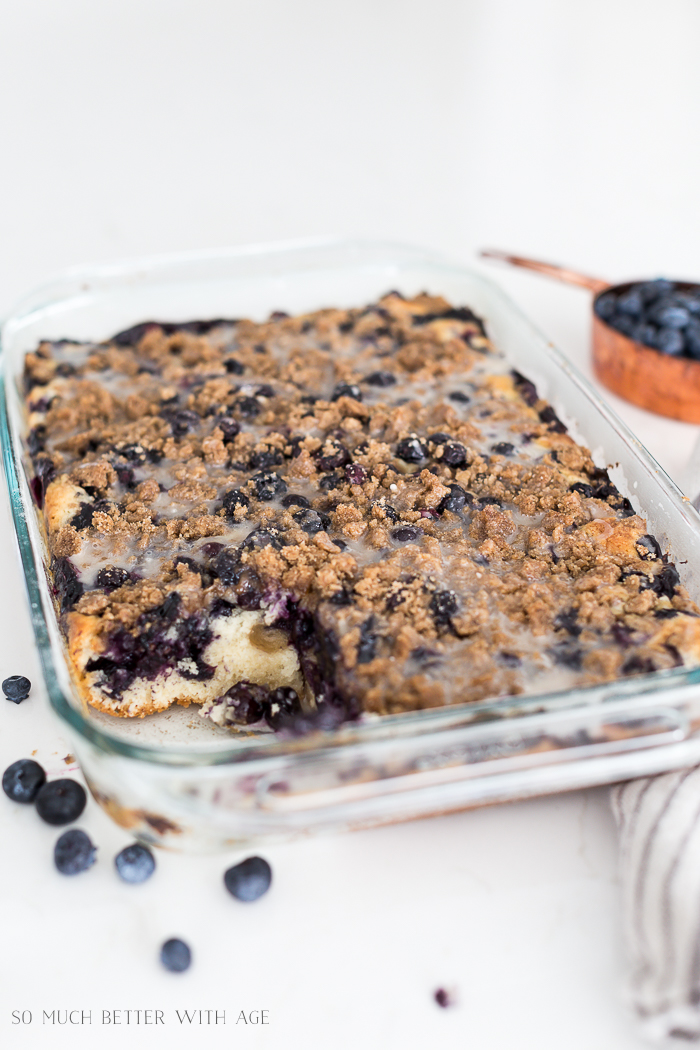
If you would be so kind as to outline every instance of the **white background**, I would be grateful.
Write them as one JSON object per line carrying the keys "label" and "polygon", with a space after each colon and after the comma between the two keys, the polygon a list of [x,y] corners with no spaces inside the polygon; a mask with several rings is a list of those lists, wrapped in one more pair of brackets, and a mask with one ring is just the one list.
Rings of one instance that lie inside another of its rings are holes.
{"label": "white background", "polygon": [[[245,0],[0,0],[0,314],[23,292],[66,265],[165,251],[328,234],[417,242],[471,262],[480,247],[495,246],[570,264],[611,279],[661,275],[700,279],[699,7],[696,0],[529,0]],[[238,857],[188,858],[160,855],[157,875],[143,887],[122,886],[111,869],[111,856],[128,839],[91,804],[81,822],[99,845],[99,864],[72,881],[51,870],[52,831],[31,811],[0,798],[0,1044],[21,1047],[148,1045],[155,1047],[384,1048],[632,1050],[640,1045],[626,1010],[614,830],[604,789],[364,833],[264,850],[276,872],[272,892],[254,906],[239,905],[222,890],[221,872]],[[587,368],[589,294],[493,267],[490,272],[580,367]],[[6,506],[1,512],[0,676],[23,672],[40,680]],[[0,766],[33,751],[57,775],[71,746],[51,720],[38,684],[24,706],[0,706]],[[674,476],[681,476],[697,431],[613,402]],[[171,935],[185,936],[195,951],[192,971],[176,977],[158,970],[157,945]],[[159,1028],[100,1027],[102,1009],[163,1008],[168,1024]],[[180,1030],[174,1008],[226,1010],[227,1025]],[[92,1027],[41,1027],[41,1010],[92,1009]],[[269,1009],[269,1026],[233,1025],[240,1010]],[[455,989],[459,1005],[443,1012],[430,998],[439,985]],[[33,1010],[33,1024],[12,1026],[12,1010]]]}

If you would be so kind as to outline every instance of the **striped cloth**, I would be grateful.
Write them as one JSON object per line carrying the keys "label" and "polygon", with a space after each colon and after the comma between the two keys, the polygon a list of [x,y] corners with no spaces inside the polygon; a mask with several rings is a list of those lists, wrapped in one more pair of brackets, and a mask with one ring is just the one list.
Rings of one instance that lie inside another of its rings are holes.
{"label": "striped cloth", "polygon": [[622,887],[627,938],[631,954],[631,997],[646,1037],[665,1047],[700,1046],[700,766],[616,785],[611,791],[611,802],[620,833]]}

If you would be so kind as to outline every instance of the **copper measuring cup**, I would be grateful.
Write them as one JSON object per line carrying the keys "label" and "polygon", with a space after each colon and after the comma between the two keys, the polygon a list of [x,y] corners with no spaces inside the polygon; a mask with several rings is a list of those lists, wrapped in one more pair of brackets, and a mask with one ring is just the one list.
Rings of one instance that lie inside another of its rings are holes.
{"label": "copper measuring cup", "polygon": [[[667,355],[636,341],[613,328],[600,318],[593,308],[592,358],[595,375],[605,386],[619,396],[647,410],[675,419],[692,423],[700,423],[700,361]],[[609,289],[619,294],[640,283],[642,279],[614,285],[607,281],[579,273],[563,267],[494,250],[485,250],[480,253],[482,257],[496,259],[518,267],[529,269],[560,281],[589,289],[594,293],[593,307],[600,294]],[[697,283],[674,281],[680,290],[698,289]]]}

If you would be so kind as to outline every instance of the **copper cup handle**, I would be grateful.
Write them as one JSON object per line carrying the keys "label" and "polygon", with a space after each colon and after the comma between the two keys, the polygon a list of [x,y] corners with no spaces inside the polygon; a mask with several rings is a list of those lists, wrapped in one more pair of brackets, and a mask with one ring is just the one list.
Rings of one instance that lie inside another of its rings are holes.
{"label": "copper cup handle", "polygon": [[565,283],[586,288],[597,294],[610,287],[610,282],[574,271],[561,266],[506,253],[498,250],[482,250],[479,255],[484,258],[495,259],[522,268],[529,269]]}

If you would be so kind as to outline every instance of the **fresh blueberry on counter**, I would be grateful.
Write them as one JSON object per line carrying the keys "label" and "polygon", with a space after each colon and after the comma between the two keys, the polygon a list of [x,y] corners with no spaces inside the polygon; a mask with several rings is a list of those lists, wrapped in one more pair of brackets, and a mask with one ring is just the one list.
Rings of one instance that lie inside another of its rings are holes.
{"label": "fresh blueberry on counter", "polygon": [[188,945],[183,941],[177,938],[173,938],[166,941],[161,947],[160,958],[162,964],[165,969],[171,972],[183,972],[187,970],[191,964],[191,951]]}
{"label": "fresh blueberry on counter", "polygon": [[262,857],[249,857],[240,863],[228,869],[224,875],[224,883],[228,891],[239,900],[245,902],[252,902],[258,899],[266,893],[271,885],[272,873],[270,866]]}
{"label": "fresh blueberry on counter", "polygon": [[135,843],[126,847],[117,854],[114,861],[117,872],[122,880],[131,884],[136,884],[146,881],[154,872],[156,865],[155,859],[151,851],[146,847],[138,843]]}
{"label": "fresh blueberry on counter", "polygon": [[20,675],[13,675],[2,681],[2,690],[6,698],[10,701],[18,704],[28,697],[31,687],[31,683],[29,679]]}
{"label": "fresh blueberry on counter", "polygon": [[26,804],[34,801],[38,791],[46,781],[46,773],[40,764],[30,759],[20,759],[7,767],[3,774],[2,781],[2,787],[6,795],[13,801]]}
{"label": "fresh blueberry on counter", "polygon": [[36,796],[35,803],[38,814],[46,823],[57,826],[67,824],[79,818],[85,808],[87,797],[85,790],[78,782],[70,779],[60,779],[43,784]]}
{"label": "fresh blueberry on counter", "polygon": [[54,850],[54,859],[57,870],[65,875],[75,875],[90,868],[95,862],[96,848],[86,833],[81,830],[74,828],[63,833],[56,842]]}

